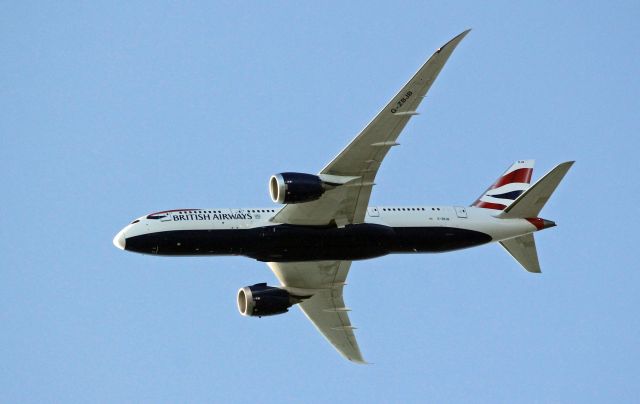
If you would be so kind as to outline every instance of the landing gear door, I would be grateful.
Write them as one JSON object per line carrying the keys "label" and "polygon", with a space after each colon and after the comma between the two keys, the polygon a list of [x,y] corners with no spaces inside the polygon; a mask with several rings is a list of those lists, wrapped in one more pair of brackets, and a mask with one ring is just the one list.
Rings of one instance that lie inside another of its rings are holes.
{"label": "landing gear door", "polygon": [[467,210],[465,207],[455,207],[456,214],[458,218],[466,218],[468,217]]}
{"label": "landing gear door", "polygon": [[379,211],[378,207],[370,207],[369,206],[368,211],[369,216],[374,217],[379,217]]}

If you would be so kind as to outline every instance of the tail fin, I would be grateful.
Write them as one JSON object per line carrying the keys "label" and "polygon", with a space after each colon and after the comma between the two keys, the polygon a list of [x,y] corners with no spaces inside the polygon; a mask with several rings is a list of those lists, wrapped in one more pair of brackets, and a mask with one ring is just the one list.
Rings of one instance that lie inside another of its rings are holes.
{"label": "tail fin", "polygon": [[536,218],[541,210],[549,199],[551,195],[555,190],[560,182],[574,163],[574,161],[568,161],[558,165],[525,191],[514,201],[507,207],[503,211],[499,217],[506,218]]}
{"label": "tail fin", "polygon": [[[545,175],[525,191],[514,201],[507,207],[503,211],[498,217],[503,218],[524,218],[542,220],[543,228],[554,226],[555,223],[541,219],[537,219],[539,213],[568,171],[574,163],[574,161],[568,161],[560,164]],[[515,238],[500,241],[500,244],[529,272],[537,273],[541,272],[533,233],[529,233]]]}
{"label": "tail fin", "polygon": [[512,165],[494,183],[471,205],[476,207],[489,209],[504,210],[513,204],[515,200],[529,188],[534,166],[535,160],[519,160]]}

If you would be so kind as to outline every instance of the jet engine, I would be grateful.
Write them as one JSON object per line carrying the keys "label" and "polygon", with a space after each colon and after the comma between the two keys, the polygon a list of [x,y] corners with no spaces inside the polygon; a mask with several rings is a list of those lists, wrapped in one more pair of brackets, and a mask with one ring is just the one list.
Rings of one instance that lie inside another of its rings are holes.
{"label": "jet engine", "polygon": [[265,316],[281,314],[287,312],[289,307],[302,301],[310,296],[305,297],[292,295],[284,289],[267,285],[266,283],[261,283],[239,289],[237,297],[238,308],[241,314],[245,316],[256,316],[260,317]]}
{"label": "jet engine", "polygon": [[328,189],[328,184],[322,181],[319,176],[301,173],[288,172],[272,175],[269,182],[269,189],[271,197],[274,202],[283,204],[308,202],[319,199],[322,194]]}

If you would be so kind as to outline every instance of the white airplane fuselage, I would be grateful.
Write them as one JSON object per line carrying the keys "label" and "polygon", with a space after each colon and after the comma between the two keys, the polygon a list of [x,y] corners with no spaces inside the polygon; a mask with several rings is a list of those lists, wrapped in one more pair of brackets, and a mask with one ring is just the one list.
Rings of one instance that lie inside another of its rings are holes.
{"label": "white airplane fuselage", "polygon": [[537,218],[527,219],[507,219],[494,217],[500,211],[471,207],[447,206],[407,206],[403,207],[368,207],[365,223],[342,226],[305,226],[273,223],[271,220],[279,209],[267,208],[227,209],[186,209],[157,212],[137,219],[118,233],[114,239],[114,246],[130,251],[158,255],[234,255],[247,256],[262,261],[275,262],[329,260],[357,260],[377,257],[393,253],[422,253],[451,251],[515,237],[553,226],[553,222]]}

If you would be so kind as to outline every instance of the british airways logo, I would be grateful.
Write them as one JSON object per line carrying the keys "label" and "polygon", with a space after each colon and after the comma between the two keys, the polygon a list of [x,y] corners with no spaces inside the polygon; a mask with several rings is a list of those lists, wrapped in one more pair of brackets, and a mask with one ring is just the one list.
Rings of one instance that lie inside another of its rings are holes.
{"label": "british airways logo", "polygon": [[170,216],[173,221],[181,221],[190,220],[194,221],[211,220],[247,220],[252,219],[251,214],[247,213],[234,213],[230,214],[216,213],[212,214],[196,213],[190,213],[186,214],[174,214]]}
{"label": "british airways logo", "polygon": [[[214,211],[202,211],[186,209],[182,210],[173,210],[154,213],[147,216],[147,219],[159,220],[163,222],[170,221],[195,221],[218,220],[222,221],[225,220],[250,220],[254,217],[248,212],[221,213]],[[259,214],[255,216],[259,219]]]}

